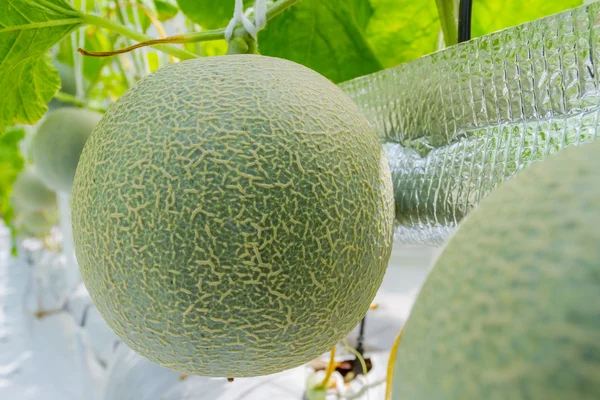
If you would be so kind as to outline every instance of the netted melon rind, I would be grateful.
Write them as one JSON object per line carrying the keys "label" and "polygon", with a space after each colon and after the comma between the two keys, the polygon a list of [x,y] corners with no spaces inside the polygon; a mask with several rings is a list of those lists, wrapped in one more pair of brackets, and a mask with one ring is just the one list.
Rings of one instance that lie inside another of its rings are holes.
{"label": "netted melon rind", "polygon": [[393,198],[389,168],[380,144],[356,105],[329,80],[293,62],[261,56],[231,56],[190,60],[163,68],[143,79],[109,109],[86,144],[77,171],[73,191],[73,222],[75,245],[84,281],[96,306],[109,325],[133,350],[168,368],[197,375],[235,377],[264,375],[299,366],[331,348],[354,328],[366,312],[382,280],[392,248]]}
{"label": "netted melon rind", "polygon": [[567,149],[521,172],[498,188],[464,221],[441,255],[421,291],[409,319],[397,354],[393,392],[393,399],[573,399],[590,400],[600,398],[600,187],[600,142]]}

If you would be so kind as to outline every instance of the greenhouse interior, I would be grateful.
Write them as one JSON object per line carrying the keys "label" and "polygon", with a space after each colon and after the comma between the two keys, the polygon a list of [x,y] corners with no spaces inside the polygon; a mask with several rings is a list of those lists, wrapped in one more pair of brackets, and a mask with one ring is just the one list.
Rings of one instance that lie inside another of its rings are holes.
{"label": "greenhouse interior", "polygon": [[600,1],[577,0],[0,0],[0,400],[600,400]]}

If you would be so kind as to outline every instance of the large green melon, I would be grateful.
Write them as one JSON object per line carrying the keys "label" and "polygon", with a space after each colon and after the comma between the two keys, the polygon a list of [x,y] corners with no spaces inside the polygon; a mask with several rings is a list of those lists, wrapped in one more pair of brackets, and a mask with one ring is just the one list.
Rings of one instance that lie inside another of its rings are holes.
{"label": "large green melon", "polygon": [[28,166],[20,172],[12,187],[11,197],[10,201],[13,208],[17,211],[21,211],[26,212],[30,211],[51,209],[57,207],[56,193],[48,188],[41,180],[35,168]]}
{"label": "large green melon", "polygon": [[404,336],[398,350],[395,367],[393,399],[430,400],[502,399],[520,400],[600,399],[600,142],[567,149],[521,172],[498,188],[464,221],[437,261],[421,291],[406,325]]}
{"label": "large green melon", "polygon": [[101,118],[102,114],[89,110],[65,106],[49,113],[40,125],[32,140],[32,151],[34,163],[41,178],[47,186],[54,190],[70,193],[76,169],[82,149],[90,134]]}
{"label": "large green melon", "polygon": [[393,215],[393,199],[389,169],[378,139],[354,103],[330,81],[305,67],[280,59],[251,55],[236,55],[190,60],[163,68],[141,80],[110,108],[92,134],[83,151],[73,187],[72,211],[75,246],[84,281],[98,309],[109,325],[133,350],[168,368],[197,375],[239,377],[263,375],[298,366],[325,352],[350,332],[365,314],[382,280],[391,251]]}

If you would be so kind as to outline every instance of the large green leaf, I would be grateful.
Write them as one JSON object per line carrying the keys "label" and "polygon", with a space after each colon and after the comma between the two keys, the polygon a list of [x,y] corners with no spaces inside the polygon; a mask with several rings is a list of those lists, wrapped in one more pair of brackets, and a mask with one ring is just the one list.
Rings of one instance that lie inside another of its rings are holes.
{"label": "large green leaf", "polygon": [[473,2],[472,29],[472,37],[478,37],[496,31],[540,18],[572,8],[579,6],[583,4],[583,0],[556,0],[552,1],[544,0],[477,0]]}
{"label": "large green leaf", "polygon": [[[235,0],[177,0],[180,9],[187,17],[205,29],[213,29],[224,28],[233,16]],[[244,0],[244,6],[250,6],[254,4],[254,0]]]}
{"label": "large green leaf", "polygon": [[380,70],[382,67],[365,39],[359,19],[354,14],[356,10],[367,9],[365,5],[359,7],[358,1],[335,0],[304,0],[268,23],[266,28],[259,36],[259,49],[262,54],[284,58],[297,62],[317,71],[335,82],[339,82]]}
{"label": "large green leaf", "polygon": [[369,21],[365,34],[367,40],[381,64],[385,67],[391,67],[420,57],[436,50],[438,37],[441,27],[437,10],[435,0],[370,0],[374,11]]}
{"label": "large green leaf", "polygon": [[349,0],[348,4],[357,24],[361,30],[365,30],[374,12],[372,5],[372,1],[366,0]]}
{"label": "large green leaf", "polygon": [[0,103],[0,133],[3,132],[6,122],[15,122],[32,124],[41,118],[47,109],[46,105],[61,85],[56,69],[52,66],[47,50],[83,22],[81,16],[66,0],[1,0],[0,5],[0,64],[0,92],[2,96]]}
{"label": "large green leaf", "polygon": [[0,216],[5,222],[7,226],[11,227],[11,222],[13,215],[13,211],[9,200],[13,184],[19,173],[24,168],[24,161],[19,149],[19,142],[24,138],[24,129],[12,128],[7,131],[4,135],[0,136]]}

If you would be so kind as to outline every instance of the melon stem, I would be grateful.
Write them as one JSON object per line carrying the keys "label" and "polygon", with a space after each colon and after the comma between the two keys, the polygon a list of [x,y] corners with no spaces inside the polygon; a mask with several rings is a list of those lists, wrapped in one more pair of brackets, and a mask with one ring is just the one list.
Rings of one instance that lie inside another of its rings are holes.
{"label": "melon stem", "polygon": [[[92,14],[84,14],[83,19],[87,23],[108,29],[141,42],[122,49],[104,52],[94,52],[88,51],[82,48],[76,49],[82,54],[86,56],[101,57],[108,57],[129,52],[136,49],[147,46],[153,46],[157,49],[183,60],[198,57],[198,56],[185,50],[173,46],[170,44],[179,44],[218,40],[225,40],[225,28],[199,32],[194,32],[156,39],[117,23]],[[266,15],[267,22],[272,19],[290,7],[300,2],[302,0],[281,0],[268,9]],[[243,37],[249,33],[242,27],[238,27],[234,29],[233,37]],[[256,45],[251,44],[247,53],[256,54]],[[238,53],[242,53],[237,48],[229,54]]]}
{"label": "melon stem", "polygon": [[[140,41],[145,41],[152,40],[152,37],[125,26],[114,21],[109,20],[93,14],[83,14],[83,19],[86,23],[104,28],[118,33],[129,38]],[[190,59],[198,57],[197,55],[175,46],[163,44],[157,44],[155,47],[159,50],[178,58],[182,60]]]}
{"label": "melon stem", "polygon": [[326,390],[327,389],[328,383],[335,369],[335,356],[336,350],[335,346],[334,346],[331,351],[329,362],[326,370],[326,374],[324,379],[320,386],[322,388]]}

